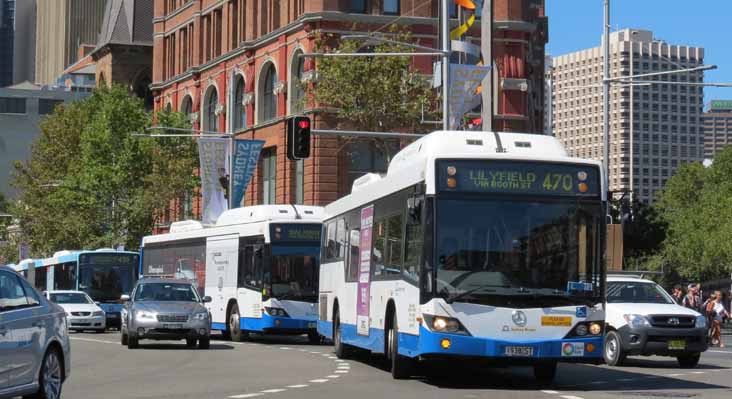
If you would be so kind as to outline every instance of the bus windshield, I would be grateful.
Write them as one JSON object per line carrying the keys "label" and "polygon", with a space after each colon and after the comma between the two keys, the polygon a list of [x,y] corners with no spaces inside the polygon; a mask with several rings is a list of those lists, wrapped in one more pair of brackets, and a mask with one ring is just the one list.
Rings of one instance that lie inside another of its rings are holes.
{"label": "bus windshield", "polygon": [[291,248],[274,246],[272,248],[270,283],[270,296],[282,300],[298,300],[312,302],[317,301],[317,287],[319,268],[318,255],[319,247],[289,247]]}
{"label": "bus windshield", "polygon": [[573,200],[446,199],[437,200],[436,220],[437,236],[435,242],[436,294],[449,301],[473,302],[497,306],[512,306],[521,307],[569,305],[597,301],[600,296],[601,265],[600,234],[602,215],[600,203],[585,203]]}
{"label": "bus windshield", "polygon": [[138,255],[126,254],[86,254],[80,256],[79,290],[86,292],[93,300],[100,302],[118,302],[122,294],[129,295],[135,283],[136,270],[138,262]]}

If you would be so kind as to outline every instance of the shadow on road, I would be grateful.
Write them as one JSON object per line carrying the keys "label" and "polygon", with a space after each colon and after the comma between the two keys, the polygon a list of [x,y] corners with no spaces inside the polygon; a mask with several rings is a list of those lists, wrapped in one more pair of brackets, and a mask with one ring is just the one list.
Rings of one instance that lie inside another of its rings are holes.
{"label": "shadow on road", "polygon": [[188,347],[183,343],[145,343],[144,341],[139,344],[139,348],[134,350],[147,350],[145,349],[153,350],[175,350],[184,351],[186,350],[191,351],[204,352],[210,350],[233,350],[234,348],[232,345],[216,343],[217,344],[211,343],[209,349],[204,349],[192,348]]}
{"label": "shadow on road", "polygon": [[[306,335],[286,335],[264,334],[250,334],[249,338],[242,342],[247,342],[264,345],[272,346],[303,345],[311,346],[314,348],[323,348],[330,347],[328,350],[332,351],[332,345],[328,344],[311,344]],[[218,342],[227,342],[221,334],[212,334],[211,336],[212,340],[216,340]]]}

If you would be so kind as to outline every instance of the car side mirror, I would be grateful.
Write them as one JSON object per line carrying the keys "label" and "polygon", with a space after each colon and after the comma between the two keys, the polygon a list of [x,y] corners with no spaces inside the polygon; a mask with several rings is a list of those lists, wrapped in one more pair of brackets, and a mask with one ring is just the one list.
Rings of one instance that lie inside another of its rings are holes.
{"label": "car side mirror", "polygon": [[202,298],[202,302],[204,303],[208,303],[212,302],[212,298],[209,296],[205,296]]}
{"label": "car side mirror", "polygon": [[130,296],[128,295],[121,295],[120,300],[126,302],[130,300]]}

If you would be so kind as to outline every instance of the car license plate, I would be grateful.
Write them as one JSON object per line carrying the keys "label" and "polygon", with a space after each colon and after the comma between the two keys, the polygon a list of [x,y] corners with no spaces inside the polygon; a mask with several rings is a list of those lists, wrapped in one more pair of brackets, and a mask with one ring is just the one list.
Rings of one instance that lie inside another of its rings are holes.
{"label": "car license plate", "polygon": [[524,357],[533,356],[533,347],[527,346],[506,346],[504,352],[506,356],[519,357]]}
{"label": "car license plate", "polygon": [[163,328],[168,329],[182,329],[183,325],[181,324],[165,324],[164,323]]}
{"label": "car license plate", "polygon": [[668,343],[668,349],[671,350],[684,350],[686,346],[684,340],[669,340]]}
{"label": "car license plate", "polygon": [[315,322],[309,322],[308,324],[308,328],[311,329],[317,328],[317,323]]}

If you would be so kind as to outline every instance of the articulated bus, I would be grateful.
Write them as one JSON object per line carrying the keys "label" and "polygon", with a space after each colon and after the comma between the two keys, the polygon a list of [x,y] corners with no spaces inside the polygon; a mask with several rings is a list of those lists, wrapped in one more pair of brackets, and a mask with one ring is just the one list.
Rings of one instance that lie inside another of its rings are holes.
{"label": "articulated bus", "polygon": [[337,356],[346,358],[356,347],[388,356],[393,378],[408,378],[415,362],[433,359],[479,359],[486,363],[532,366],[537,380],[546,383],[555,377],[558,361],[598,363],[602,360],[604,320],[604,248],[606,200],[600,162],[570,158],[555,137],[507,133],[461,132],[433,132],[408,145],[394,157],[385,176],[370,173],[354,181],[351,194],[325,207],[319,290],[319,334],[333,339]]}
{"label": "articulated bus", "polygon": [[[34,260],[33,274],[29,273],[26,277],[36,288],[42,291],[63,290],[78,290],[87,293],[106,313],[106,326],[120,328],[120,316],[123,305],[120,300],[121,295],[129,295],[137,280],[137,272],[139,265],[139,252],[119,251],[111,249],[100,249],[91,251],[70,251],[66,250],[57,252],[50,258]],[[18,266],[25,264],[21,262]]]}
{"label": "articulated bus", "polygon": [[212,302],[206,304],[212,316],[212,329],[221,330],[226,338],[236,341],[247,339],[250,333],[308,334],[310,341],[321,341],[316,329],[319,259],[323,209],[319,207],[295,205],[261,205],[234,209],[224,212],[213,227],[206,227],[195,221],[173,222],[169,233],[143,237],[141,275],[147,277],[180,278],[193,280],[201,296],[211,296]]}

